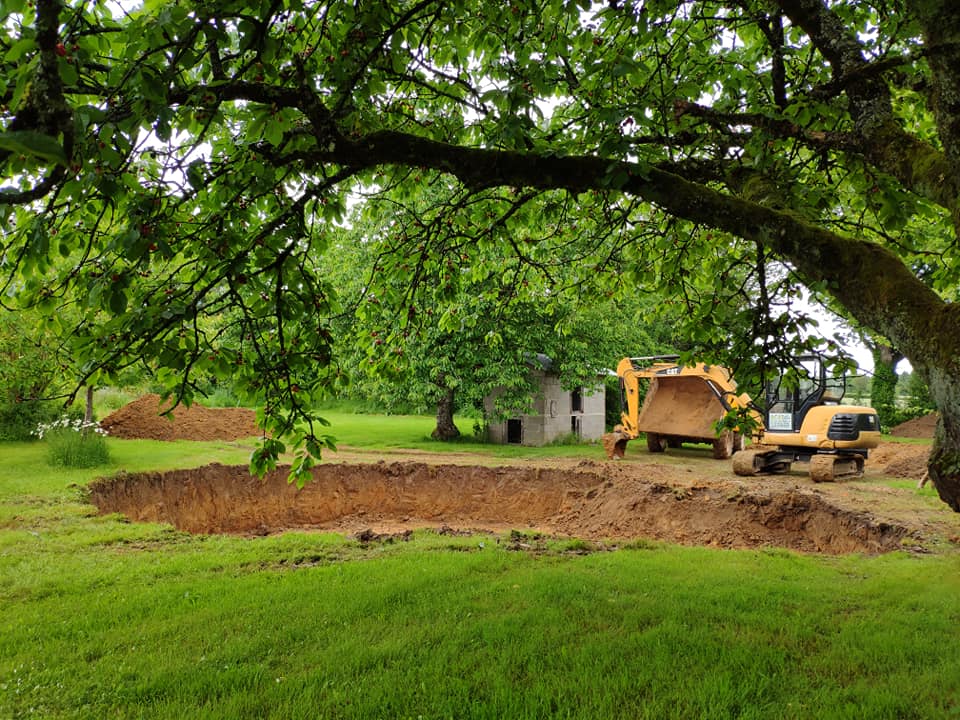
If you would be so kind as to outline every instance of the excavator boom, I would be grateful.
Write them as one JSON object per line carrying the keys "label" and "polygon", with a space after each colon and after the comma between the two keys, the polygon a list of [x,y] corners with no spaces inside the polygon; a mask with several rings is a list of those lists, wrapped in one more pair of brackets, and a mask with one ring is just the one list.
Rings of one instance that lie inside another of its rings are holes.
{"label": "excavator boom", "polygon": [[646,434],[648,450],[659,453],[671,446],[677,447],[683,443],[707,443],[713,446],[714,456],[720,459],[728,458],[742,446],[743,438],[739,433],[727,431],[717,434],[716,425],[732,408],[746,407],[750,400],[749,396],[736,394],[736,385],[727,369],[720,366],[701,363],[687,366],[679,364],[677,356],[655,356],[639,358],[624,358],[618,365],[617,372],[620,379],[622,412],[620,425],[603,438],[608,457],[623,457],[626,443],[642,434]]}

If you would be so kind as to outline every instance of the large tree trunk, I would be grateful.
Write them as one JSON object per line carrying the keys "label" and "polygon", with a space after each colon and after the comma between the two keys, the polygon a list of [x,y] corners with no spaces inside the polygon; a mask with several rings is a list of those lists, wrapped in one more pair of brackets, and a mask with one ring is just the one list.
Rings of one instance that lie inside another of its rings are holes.
{"label": "large tree trunk", "polygon": [[436,427],[431,434],[432,438],[445,441],[456,439],[460,436],[460,432],[454,422],[454,405],[455,393],[453,389],[445,388],[437,404]]}
{"label": "large tree trunk", "polygon": [[955,511],[960,512],[960,383],[954,365],[954,372],[950,373],[939,368],[915,368],[930,385],[931,395],[939,410],[939,419],[928,465],[929,475],[941,499]]}
{"label": "large tree trunk", "polygon": [[[960,18],[953,0],[914,0],[907,5],[919,17],[926,45],[937,50],[930,53],[931,85],[930,98],[940,140],[944,149],[946,175],[933,176],[949,189],[952,202],[944,203],[951,211],[956,231],[960,236]],[[958,331],[960,308],[954,303],[942,312],[954,320],[953,325],[937,328],[942,334],[951,333],[952,343],[932,343],[938,352],[921,364],[911,361],[930,388],[931,395],[941,414],[929,463],[930,476],[942,500],[954,510],[960,513],[960,335]]]}

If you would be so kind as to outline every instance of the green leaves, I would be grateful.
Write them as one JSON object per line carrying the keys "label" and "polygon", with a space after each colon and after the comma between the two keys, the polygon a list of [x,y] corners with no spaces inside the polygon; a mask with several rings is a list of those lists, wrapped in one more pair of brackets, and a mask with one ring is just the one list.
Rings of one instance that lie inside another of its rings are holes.
{"label": "green leaves", "polygon": [[286,445],[279,440],[273,439],[266,439],[256,448],[252,454],[250,462],[250,471],[255,475],[262,478],[269,472],[275,470],[279,456],[286,451]]}
{"label": "green leaves", "polygon": [[[36,40],[32,37],[25,37],[18,40],[11,45],[4,56],[4,61],[9,63],[16,64],[29,52],[36,49]],[[17,10],[11,10],[11,12],[17,12]]]}
{"label": "green leaves", "polygon": [[[214,375],[261,404],[272,439],[254,461],[265,469],[290,447],[300,482],[328,441],[310,408],[360,375],[358,391],[423,405],[454,389],[468,400],[499,384],[522,397],[524,358],[543,351],[576,376],[644,346],[683,345],[748,356],[764,353],[788,334],[809,330],[793,310],[799,263],[815,251],[776,241],[743,208],[776,208],[783,222],[883,244],[938,292],[955,298],[960,269],[949,213],[917,194],[959,184],[893,143],[900,156],[864,143],[872,119],[851,111],[853,96],[803,28],[753,4],[597,3],[548,0],[537,3],[273,3],[247,0],[203,4],[150,2],[115,19],[108,4],[70,1],[60,6],[56,49],[38,49],[35,9],[18,0],[6,10],[25,14],[0,25],[6,107],[0,108],[5,197],[22,200],[3,220],[3,292],[49,312],[76,311],[75,332],[66,335],[80,371],[113,375],[142,357],[175,397],[189,397]],[[884,24],[870,3],[824,4],[870,61],[859,80],[892,88],[884,132],[909,131],[937,157],[946,142],[927,99],[933,65],[911,61],[922,42],[912,16]],[[836,292],[842,286],[833,260],[808,265],[805,280]],[[687,181],[682,199],[650,181],[660,168]],[[910,302],[871,298],[874,318],[883,315]],[[708,224],[760,239],[767,249],[707,229]],[[779,247],[793,264],[781,264],[768,248]],[[568,172],[541,171],[569,159]],[[663,208],[699,224],[669,218]]]}
{"label": "green leaves", "polygon": [[36,131],[9,131],[0,133],[0,149],[38,159],[46,163],[53,163],[66,166],[68,161],[62,145],[54,138]]}

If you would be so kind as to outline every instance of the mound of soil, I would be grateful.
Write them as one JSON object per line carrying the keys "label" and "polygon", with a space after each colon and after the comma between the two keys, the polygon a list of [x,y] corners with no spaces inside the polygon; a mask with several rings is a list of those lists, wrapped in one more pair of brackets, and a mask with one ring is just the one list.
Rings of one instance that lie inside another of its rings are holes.
{"label": "mound of soil", "polygon": [[899,442],[884,442],[870,452],[867,462],[868,469],[875,469],[885,475],[918,480],[926,473],[931,446],[924,444],[911,444]]}
{"label": "mound of soil", "polygon": [[119,409],[102,420],[99,425],[111,436],[127,439],[180,440],[233,440],[261,434],[256,424],[254,411],[242,408],[231,408],[213,409],[198,405],[177,407],[169,418],[161,414],[169,405],[161,405],[160,395],[147,394]]}
{"label": "mound of soil", "polygon": [[938,413],[930,413],[928,415],[913,419],[896,426],[889,431],[891,435],[900,437],[913,438],[933,438],[936,425],[938,418]]}
{"label": "mound of soil", "polygon": [[655,464],[631,467],[587,462],[573,468],[493,467],[430,464],[415,462],[327,464],[315,468],[313,481],[300,490],[286,481],[286,469],[272,472],[262,481],[250,476],[246,467],[214,464],[198,469],[128,475],[98,481],[90,486],[92,501],[103,514],[119,512],[134,520],[170,523],[182,530],[197,533],[265,534],[295,527],[357,533],[396,532],[417,527],[480,529],[494,532],[529,527],[553,535],[591,540],[655,539],[683,544],[735,548],[778,546],[802,551],[833,554],[854,552],[877,553],[900,548],[909,530],[866,513],[839,507],[811,488],[748,485],[735,480],[706,485],[671,480],[677,469]]}

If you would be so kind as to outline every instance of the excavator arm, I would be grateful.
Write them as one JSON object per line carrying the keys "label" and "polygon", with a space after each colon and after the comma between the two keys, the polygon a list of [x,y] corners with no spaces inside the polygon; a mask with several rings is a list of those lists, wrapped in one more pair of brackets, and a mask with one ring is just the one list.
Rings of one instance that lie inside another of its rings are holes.
{"label": "excavator arm", "polygon": [[648,450],[659,453],[671,446],[678,446],[685,442],[713,444],[714,457],[725,459],[742,446],[742,435],[732,430],[717,431],[718,424],[731,409],[747,406],[751,399],[745,394],[738,394],[729,370],[720,366],[703,363],[680,365],[678,356],[653,356],[641,358],[624,358],[618,365],[617,372],[620,379],[622,412],[621,422],[603,441],[609,458],[623,457],[627,442],[646,433]]}

